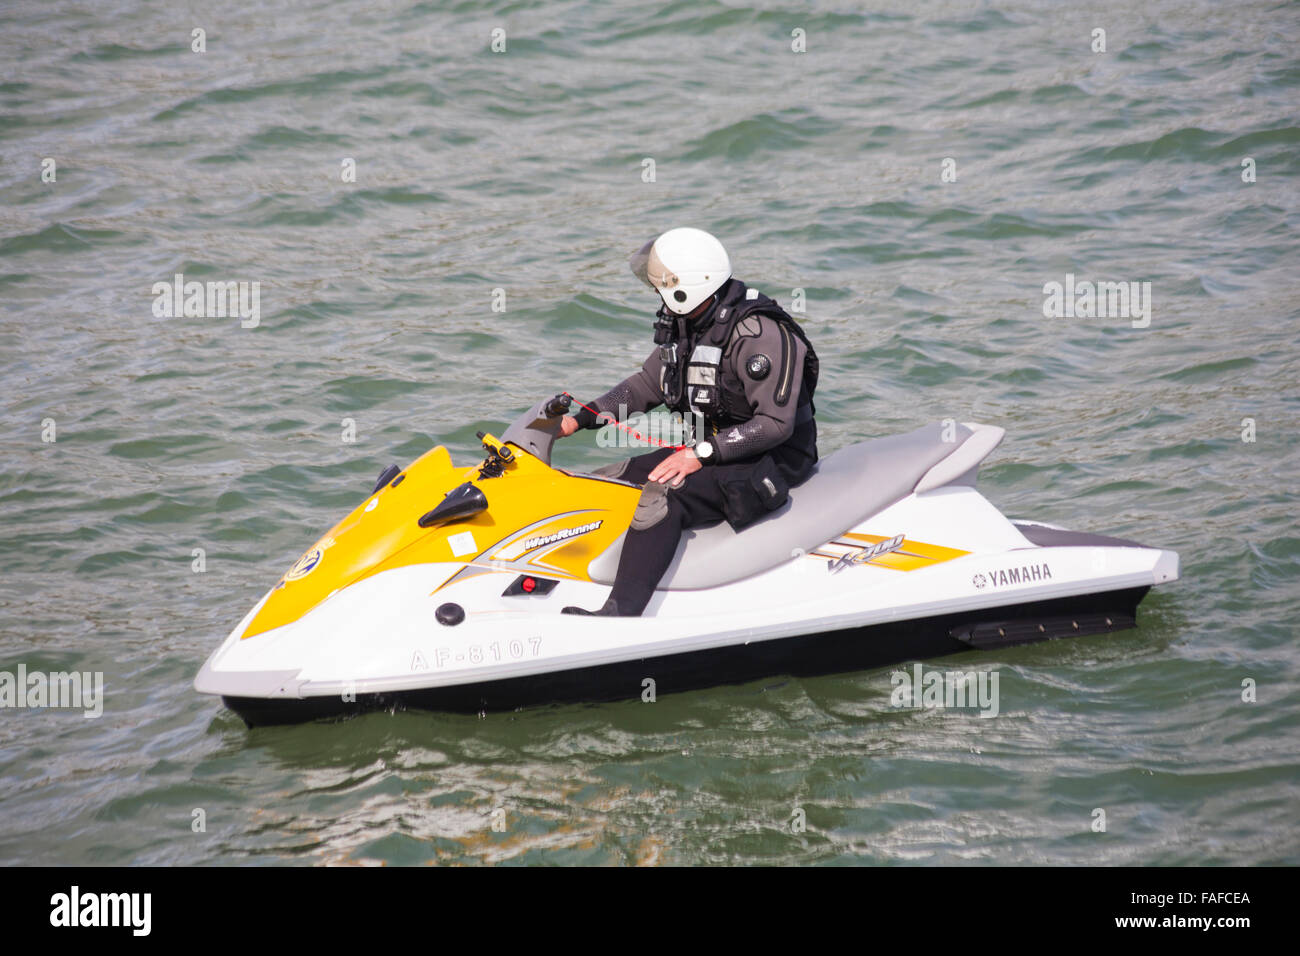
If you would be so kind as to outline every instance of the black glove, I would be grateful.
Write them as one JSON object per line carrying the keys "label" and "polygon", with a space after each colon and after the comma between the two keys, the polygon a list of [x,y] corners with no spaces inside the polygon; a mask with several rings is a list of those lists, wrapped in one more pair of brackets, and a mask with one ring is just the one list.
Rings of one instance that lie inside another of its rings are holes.
{"label": "black glove", "polygon": [[579,410],[572,415],[577,422],[580,429],[590,429],[598,427],[597,414],[586,405],[580,405]]}

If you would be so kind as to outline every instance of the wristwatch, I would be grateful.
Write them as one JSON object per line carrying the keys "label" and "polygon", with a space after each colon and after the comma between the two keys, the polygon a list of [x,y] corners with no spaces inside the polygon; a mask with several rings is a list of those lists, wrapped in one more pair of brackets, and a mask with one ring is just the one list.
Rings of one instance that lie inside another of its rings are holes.
{"label": "wristwatch", "polygon": [[697,458],[703,462],[708,463],[715,453],[715,449],[710,441],[706,440],[697,443],[694,447],[693,450]]}

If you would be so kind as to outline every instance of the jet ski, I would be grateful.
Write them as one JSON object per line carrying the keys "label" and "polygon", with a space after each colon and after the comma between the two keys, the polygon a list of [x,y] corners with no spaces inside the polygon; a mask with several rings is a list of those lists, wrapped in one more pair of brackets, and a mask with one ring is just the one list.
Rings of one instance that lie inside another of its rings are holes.
{"label": "jet ski", "polygon": [[816,675],[1134,627],[1139,603],[1150,588],[1179,578],[1178,554],[1122,539],[1005,517],[975,488],[979,466],[1005,436],[998,426],[948,421],[852,445],[827,456],[781,508],[737,534],[726,522],[688,532],[643,616],[615,618],[561,615],[563,605],[599,606],[608,594],[640,488],[612,476],[553,467],[550,452],[569,402],[561,397],[537,403],[498,437],[480,432],[484,459],[467,467],[454,465],[447,449],[438,445],[402,470],[390,465],[355,510],[316,541],[236,626],[198,672],[195,690],[218,696],[250,726],[334,717],[375,709],[413,708],[474,713],[509,711],[539,704],[627,699],[783,675]]}

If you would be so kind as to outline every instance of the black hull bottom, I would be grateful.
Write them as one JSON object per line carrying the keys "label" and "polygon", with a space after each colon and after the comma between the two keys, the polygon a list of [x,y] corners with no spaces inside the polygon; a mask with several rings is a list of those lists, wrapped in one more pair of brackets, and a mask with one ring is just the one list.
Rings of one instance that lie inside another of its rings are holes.
{"label": "black hull bottom", "polygon": [[224,697],[223,702],[252,726],[296,723],[397,707],[460,713],[507,712],[523,707],[557,703],[614,701],[641,698],[645,678],[654,679],[656,695],[744,682],[781,675],[801,677],[870,669],[970,650],[1012,646],[1061,637],[1113,632],[1135,626],[1137,606],[1150,588],[1142,587],[1104,593],[840,630],[610,664],[581,669],[464,685],[385,694],[359,695],[354,703],[337,698],[275,699]]}

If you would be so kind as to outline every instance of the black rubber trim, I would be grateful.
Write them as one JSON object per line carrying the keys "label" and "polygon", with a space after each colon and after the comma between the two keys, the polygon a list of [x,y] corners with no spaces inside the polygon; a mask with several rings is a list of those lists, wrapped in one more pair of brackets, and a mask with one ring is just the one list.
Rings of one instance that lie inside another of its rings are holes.
{"label": "black rubber trim", "polygon": [[953,637],[978,649],[991,649],[1033,643],[1044,640],[1066,637],[1090,635],[1128,629],[1135,626],[1135,616],[1121,611],[1091,612],[977,623],[953,628],[950,633]]}

